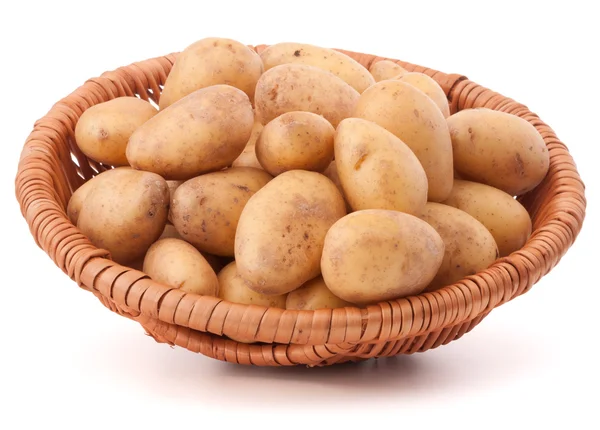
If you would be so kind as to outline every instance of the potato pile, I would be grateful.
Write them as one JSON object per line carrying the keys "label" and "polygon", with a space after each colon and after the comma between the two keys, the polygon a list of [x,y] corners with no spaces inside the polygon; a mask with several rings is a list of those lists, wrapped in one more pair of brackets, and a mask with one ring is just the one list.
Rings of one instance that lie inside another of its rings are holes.
{"label": "potato pile", "polygon": [[301,310],[361,306],[435,290],[485,269],[497,259],[521,248],[531,233],[531,217],[515,197],[532,190],[544,179],[549,167],[549,154],[542,138],[532,125],[517,116],[486,109],[465,110],[451,115],[443,89],[428,75],[409,72],[391,61],[378,61],[368,70],[353,59],[337,51],[301,43],[283,43],[270,46],[259,55],[244,44],[229,39],[206,38],[191,45],[179,54],[163,88],[158,111],[150,102],[124,96],[86,109],[76,125],[75,139],[84,155],[110,168],[76,189],[66,210],[70,219],[96,246],[108,250],[116,262],[142,269],[154,280],[190,293],[216,296],[232,302]]}

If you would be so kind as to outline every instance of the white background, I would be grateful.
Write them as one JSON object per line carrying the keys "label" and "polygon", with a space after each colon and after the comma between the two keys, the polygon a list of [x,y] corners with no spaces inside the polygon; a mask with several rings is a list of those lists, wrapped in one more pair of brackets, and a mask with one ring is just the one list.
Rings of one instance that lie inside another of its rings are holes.
{"label": "white background", "polygon": [[[600,118],[597,58],[600,35],[591,2],[493,2],[379,2],[280,1],[276,2],[178,2],[173,0],[160,2],[29,2],[14,2],[0,10],[1,78],[0,129],[2,138],[0,267],[3,281],[0,296],[0,429],[41,428],[219,428],[399,428],[519,428],[557,424],[580,429],[600,428],[597,412],[600,358],[597,351],[600,289],[597,273],[599,207],[598,126]],[[135,324],[107,311],[93,296],[82,291],[36,246],[16,205],[13,183],[21,147],[33,125],[57,101],[89,78],[128,63],[182,49],[194,41],[207,36],[229,37],[251,44],[299,41],[399,58],[448,72],[461,72],[479,83],[521,101],[553,127],[572,152],[587,186],[588,215],[580,238],[559,265],[530,292],[494,311],[480,326],[459,341],[424,354],[323,369],[260,369],[227,364],[154,342]]]}

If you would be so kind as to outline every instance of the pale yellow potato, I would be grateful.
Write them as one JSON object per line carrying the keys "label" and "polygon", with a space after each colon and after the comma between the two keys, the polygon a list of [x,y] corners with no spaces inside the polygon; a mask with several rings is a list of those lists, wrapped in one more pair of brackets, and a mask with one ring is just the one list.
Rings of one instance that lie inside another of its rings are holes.
{"label": "pale yellow potato", "polygon": [[450,117],[450,111],[447,97],[444,91],[438,83],[432,78],[426,74],[414,72],[400,74],[400,75],[394,78],[409,84],[420,90],[433,100],[440,110],[445,118]]}
{"label": "pale yellow potato", "polygon": [[256,143],[255,152],[260,165],[274,177],[288,170],[306,170],[320,172],[326,169],[333,159],[334,155],[333,141],[335,130],[329,122],[321,116],[310,112],[296,111],[282,114],[265,125]]}
{"label": "pale yellow potato", "polygon": [[344,199],[346,206],[346,210],[348,213],[353,211],[345,196],[345,193],[343,189],[337,168],[335,160],[330,163],[330,165],[322,173],[331,180],[335,185]]}
{"label": "pale yellow potato", "polygon": [[[169,189],[170,201],[170,209],[173,205],[173,196],[175,191],[184,181],[167,180],[167,184]],[[172,223],[171,209],[170,211],[169,209],[168,220],[168,221]]]}
{"label": "pale yellow potato", "polygon": [[264,126],[259,122],[255,120],[251,134],[251,136],[242,152],[232,163],[232,167],[252,167],[262,169],[262,167],[258,161],[255,150],[255,145],[257,140],[261,133]]}
{"label": "pale yellow potato", "polygon": [[372,64],[369,70],[376,82],[387,80],[399,77],[403,74],[408,73],[405,69],[398,64],[392,61],[388,60],[382,60]]}
{"label": "pale yellow potato", "polygon": [[407,145],[393,134],[373,122],[357,118],[347,118],[340,123],[335,134],[335,160],[340,181],[344,190],[344,194],[353,210],[376,209],[395,210],[417,215],[424,207],[427,201],[428,186],[426,174],[417,158]]}
{"label": "pale yellow potato", "polygon": [[266,48],[260,55],[266,71],[276,66],[284,64],[302,64],[317,67],[332,73],[347,83],[360,93],[376,82],[368,70],[355,60],[347,55],[335,50],[308,44],[300,43],[291,43],[287,42],[272,45]]}
{"label": "pale yellow potato", "polygon": [[420,217],[434,228],[443,240],[445,247],[444,259],[436,275],[425,291],[433,291],[456,282],[469,275],[475,274],[489,267],[499,256],[498,247],[493,237],[486,227],[466,212],[444,204],[429,202],[425,207]]}
{"label": "pale yellow potato", "polygon": [[452,146],[446,121],[436,104],[426,94],[407,83],[396,80],[386,80],[375,84],[362,94],[357,104],[353,116],[375,122],[400,138],[415,154],[424,168],[428,181],[428,200],[437,202],[445,200],[452,189],[453,173]]}
{"label": "pale yellow potato", "polygon": [[452,140],[455,169],[466,178],[498,188],[514,196],[521,195],[535,188],[545,177],[549,168],[549,153],[542,137],[533,125],[518,116],[485,108],[462,110],[447,119]]}
{"label": "pale yellow potato", "polygon": [[199,251],[190,244],[182,240],[173,238],[165,238],[154,243],[148,251],[144,259],[143,270],[153,280],[189,293],[210,296],[218,296],[219,286],[217,276],[212,268]]}
{"label": "pale yellow potato", "polygon": [[152,243],[156,241],[163,231],[166,224],[169,204],[169,192],[165,179],[153,173],[139,171],[127,168],[120,168],[106,171],[97,176],[96,182],[84,200],[77,221],[77,226],[88,239],[97,247],[109,251],[113,260],[123,265],[142,257],[146,252]]}
{"label": "pale yellow potato", "polygon": [[219,285],[219,297],[230,302],[242,304],[281,308],[285,310],[287,294],[277,295],[266,295],[258,293],[249,288],[246,281],[238,274],[236,261],[230,263],[221,270],[218,275]]}
{"label": "pale yellow potato", "polygon": [[351,213],[338,221],[331,227],[326,236],[321,261],[322,276],[326,284],[334,295],[351,303],[363,305],[404,297],[422,292],[433,279],[442,262],[444,254],[444,244],[438,233],[428,224],[415,216],[396,211],[384,210],[364,210]]}
{"label": "pale yellow potato", "polygon": [[75,139],[78,146],[88,158],[112,166],[127,166],[126,149],[129,138],[136,129],[157,114],[157,110],[148,102],[134,97],[120,97],[92,106],[85,110],[77,122],[75,129]]}
{"label": "pale yellow potato", "polygon": [[307,282],[299,288],[289,293],[285,303],[285,308],[293,310],[308,310],[331,309],[355,306],[354,305],[334,295],[329,289],[321,276],[319,276]]}
{"label": "pale yellow potato", "polygon": [[178,187],[174,195],[171,211],[173,223],[179,234],[186,240],[202,251],[221,256],[234,256],[234,240],[239,218],[245,205],[252,196],[273,178],[263,170],[247,167],[236,167],[207,174],[188,180]]}
{"label": "pale yellow potato", "polygon": [[320,261],[325,234],[334,222],[345,215],[345,204],[343,198],[333,183],[324,175],[314,172],[294,170],[283,173],[275,178],[250,198],[240,217],[235,238],[235,257],[238,273],[248,281],[248,286],[255,291],[264,294],[278,295],[288,293],[320,274]]}
{"label": "pale yellow potato", "polygon": [[324,116],[335,128],[342,119],[352,116],[354,110],[360,94],[353,88],[341,79],[331,73],[316,67],[298,64],[284,64],[270,69],[261,76],[257,84],[255,96],[255,107],[257,120],[264,124],[285,113],[295,111],[306,111]]}
{"label": "pale yellow potato", "polygon": [[259,55],[247,46],[234,40],[222,38],[205,38],[190,45],[178,55],[165,83],[159,102],[160,110],[164,109],[178,100],[199,89],[215,85],[226,84],[241,89],[252,101],[257,81],[263,71],[263,65]]}
{"label": "pale yellow potato", "polygon": [[207,172],[217,171],[229,166],[241,153],[250,137],[254,121],[254,116],[251,104],[245,93],[238,89],[227,85],[216,85],[195,91],[157,114],[134,132],[127,147],[127,157],[132,167],[156,173],[169,180],[186,180]]}
{"label": "pale yellow potato", "polygon": [[530,217],[526,209],[510,195],[502,191],[487,185],[456,179],[451,194],[444,204],[455,207],[471,215],[487,228],[494,238],[498,246],[500,257],[506,256],[515,251],[522,248],[532,231],[532,225]]}

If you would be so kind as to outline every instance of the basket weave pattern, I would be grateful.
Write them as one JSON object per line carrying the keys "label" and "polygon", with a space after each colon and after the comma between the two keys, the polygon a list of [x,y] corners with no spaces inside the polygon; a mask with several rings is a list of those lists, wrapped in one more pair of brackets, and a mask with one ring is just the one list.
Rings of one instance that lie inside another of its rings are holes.
{"label": "basket weave pattern", "polygon": [[[86,158],[74,142],[74,129],[79,117],[90,106],[121,96],[137,96],[157,103],[161,89],[176,57],[172,54],[126,66],[89,80],[71,94],[54,105],[47,115],[37,121],[23,148],[15,183],[17,200],[37,245],[43,249],[63,271],[81,287],[91,292],[110,310],[139,322],[156,341],[176,345],[218,359],[236,363],[273,366],[302,364],[318,366],[341,362],[425,351],[458,339],[473,328],[494,308],[528,291],[538,280],[555,266],[576,238],[584,220],[586,203],[583,184],[568,150],[551,129],[525,106],[479,85],[461,75],[447,74],[401,61],[395,61],[407,70],[425,73],[438,81],[448,96],[451,113],[468,108],[485,107],[519,116],[533,124],[542,135],[550,152],[550,170],[544,181],[533,191],[519,198],[533,218],[533,234],[522,249],[500,260],[484,271],[438,291],[372,305],[364,309],[355,308],[309,311],[286,310],[236,304],[212,297],[189,294],[152,281],[143,273],[108,260],[108,252],[97,248],[70,222],[65,213],[69,197],[84,181],[109,168]],[[368,68],[372,63],[386,58],[340,50]],[[222,336],[253,338],[257,343],[247,345]],[[266,47],[262,45],[254,48],[259,52]]]}

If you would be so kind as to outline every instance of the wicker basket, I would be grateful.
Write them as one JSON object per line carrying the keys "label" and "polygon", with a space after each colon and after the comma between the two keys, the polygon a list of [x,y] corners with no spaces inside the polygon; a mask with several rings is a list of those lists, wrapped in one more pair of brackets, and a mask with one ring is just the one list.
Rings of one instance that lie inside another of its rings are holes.
{"label": "wicker basket", "polygon": [[[532,123],[544,138],[550,154],[550,170],[544,181],[533,191],[519,198],[533,218],[533,234],[522,249],[498,261],[488,269],[435,292],[381,303],[363,309],[349,308],[331,310],[299,311],[235,304],[216,298],[185,293],[150,280],[144,273],[118,264],[106,258],[109,253],[93,246],[67,218],[65,212],[69,197],[84,181],[109,168],[86,158],[77,147],[74,140],[74,127],[83,111],[95,104],[121,96],[136,96],[158,102],[161,89],[176,57],[172,54],[126,66],[92,79],[53,106],[49,113],[36,123],[23,148],[16,180],[16,193],[22,213],[38,246],[44,249],[59,267],[81,287],[91,292],[110,310],[139,322],[156,341],[180,346],[217,359],[235,363],[273,366],[306,364],[312,366],[328,365],[341,362],[425,351],[458,339],[473,328],[494,308],[526,292],[559,261],[578,235],[584,219],[586,203],[583,184],[568,150],[549,127],[523,105],[468,80],[465,76],[444,73],[400,61],[395,61],[408,70],[426,73],[440,84],[448,96],[452,113],[466,108],[485,107],[514,114]],[[365,54],[343,51],[367,67],[383,58]],[[245,344],[230,340],[226,336],[253,338],[257,343]],[[259,53],[266,46],[256,46]]]}

